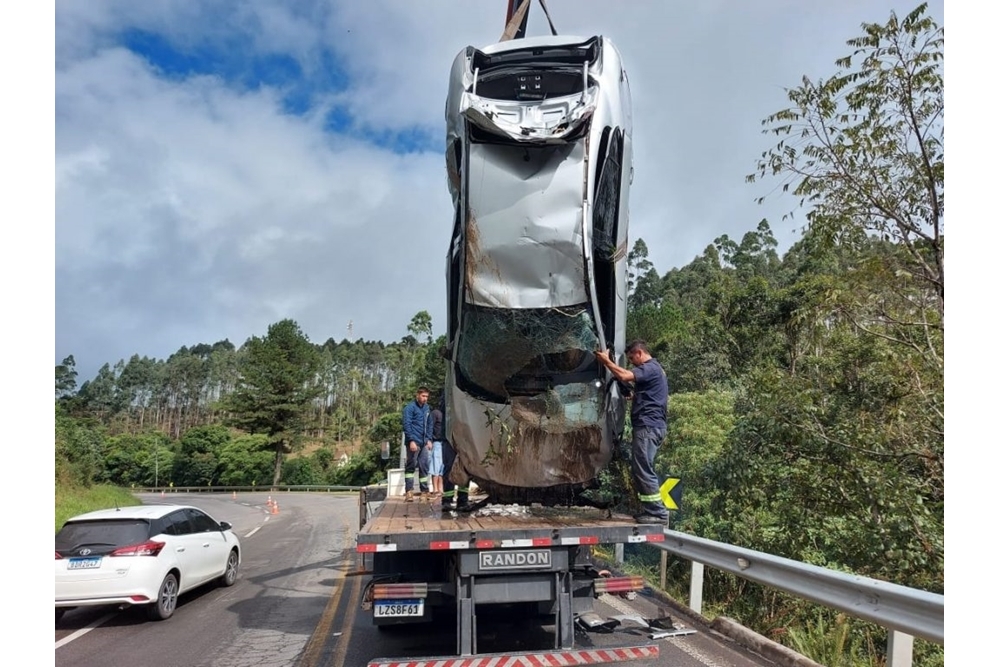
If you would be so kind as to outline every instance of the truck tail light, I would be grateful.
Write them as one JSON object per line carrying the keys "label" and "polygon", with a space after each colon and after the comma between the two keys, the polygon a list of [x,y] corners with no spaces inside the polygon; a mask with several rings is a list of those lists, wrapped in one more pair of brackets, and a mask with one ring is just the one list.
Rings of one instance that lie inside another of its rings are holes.
{"label": "truck tail light", "polygon": [[377,584],[373,586],[372,592],[372,596],[374,600],[385,599],[401,599],[426,598],[428,593],[428,587],[427,583],[407,583],[403,584]]}
{"label": "truck tail light", "polygon": [[599,595],[605,593],[623,593],[639,591],[645,588],[645,583],[642,577],[636,577],[612,577],[596,579],[593,584],[595,593]]}

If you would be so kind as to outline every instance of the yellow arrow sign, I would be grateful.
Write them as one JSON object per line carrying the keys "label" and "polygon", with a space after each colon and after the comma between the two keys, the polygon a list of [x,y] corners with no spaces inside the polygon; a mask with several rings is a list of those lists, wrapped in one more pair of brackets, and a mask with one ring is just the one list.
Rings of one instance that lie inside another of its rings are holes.
{"label": "yellow arrow sign", "polygon": [[661,485],[659,489],[660,496],[664,504],[667,509],[676,511],[680,509],[683,487],[680,478],[668,477]]}

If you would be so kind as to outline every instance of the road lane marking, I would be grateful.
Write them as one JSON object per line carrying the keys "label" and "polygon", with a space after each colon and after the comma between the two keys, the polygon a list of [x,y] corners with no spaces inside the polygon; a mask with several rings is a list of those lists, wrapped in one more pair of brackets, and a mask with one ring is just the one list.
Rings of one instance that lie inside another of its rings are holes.
{"label": "road lane marking", "polygon": [[84,635],[114,617],[115,614],[109,614],[97,619],[88,625],[63,638],[55,643],[55,649],[57,649]]}
{"label": "road lane marking", "polygon": [[[334,655],[334,659],[331,664],[338,665],[342,665],[346,664],[346,652],[349,645],[354,624],[355,624],[361,587],[359,577],[351,577],[350,582],[352,589],[351,595],[344,616],[344,629],[340,635],[336,647]],[[357,559],[356,552],[354,556],[355,564]]]}
{"label": "road lane marking", "polygon": [[244,539],[250,537],[260,530],[260,525],[252,530],[244,536]]}
{"label": "road lane marking", "polygon": [[338,584],[337,589],[331,597],[322,613],[319,621],[303,652],[303,657],[300,663],[300,667],[314,667],[319,664],[318,661],[324,647],[344,590],[348,583],[345,574],[350,563],[344,563],[342,567],[338,569],[335,580]]}

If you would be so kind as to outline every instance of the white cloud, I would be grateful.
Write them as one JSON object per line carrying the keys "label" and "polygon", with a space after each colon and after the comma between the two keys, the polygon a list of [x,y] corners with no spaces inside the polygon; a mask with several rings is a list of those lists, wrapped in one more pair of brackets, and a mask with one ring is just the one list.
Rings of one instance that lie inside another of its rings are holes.
{"label": "white cloud", "polygon": [[[356,338],[397,340],[416,311],[429,310],[439,334],[444,326],[444,258],[452,217],[440,153],[397,154],[361,139],[324,133],[321,109],[303,117],[284,114],[279,91],[233,86],[222,76],[166,77],[117,43],[122,31],[137,29],[168,36],[177,44],[229,43],[237,31],[246,50],[295,57],[308,75],[324,73],[323,49],[332,50],[350,85],[320,99],[349,108],[360,125],[373,132],[419,129],[441,137],[444,101],[451,61],[464,46],[492,43],[500,35],[506,2],[412,1],[241,3],[227,14],[219,4],[182,0],[129,3],[96,1],[56,3],[56,359],[75,354],[84,380],[101,364],[137,353],[164,358],[182,346],[228,338],[238,345],[284,316],[294,318],[314,341],[345,338],[351,320]],[[635,177],[631,206],[631,239],[644,238],[658,271],[684,265],[724,232],[738,239],[766,215],[785,249],[796,237],[779,216],[796,203],[787,197],[761,208],[752,201],[775,185],[747,186],[743,179],[769,141],[760,133],[762,117],[784,106],[783,87],[795,86],[803,75],[826,77],[863,21],[885,22],[892,0],[855,0],[837,3],[615,2],[548,0],[560,34],[607,34],[623,52],[632,85],[635,129]],[[539,4],[532,4],[529,35],[548,32]],[[943,22],[941,0],[930,11]]]}

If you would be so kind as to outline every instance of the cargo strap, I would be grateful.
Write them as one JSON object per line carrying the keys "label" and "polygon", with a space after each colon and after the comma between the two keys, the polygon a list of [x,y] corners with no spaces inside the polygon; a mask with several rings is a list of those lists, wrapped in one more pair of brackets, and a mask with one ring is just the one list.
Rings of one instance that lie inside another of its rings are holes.
{"label": "cargo strap", "polygon": [[[525,20],[531,0],[523,0],[515,12],[511,15],[503,33],[500,38],[500,43],[514,38],[522,29],[522,25]],[[554,36],[558,34],[551,19],[545,0],[539,0],[540,3],[549,25],[551,32]]]}

